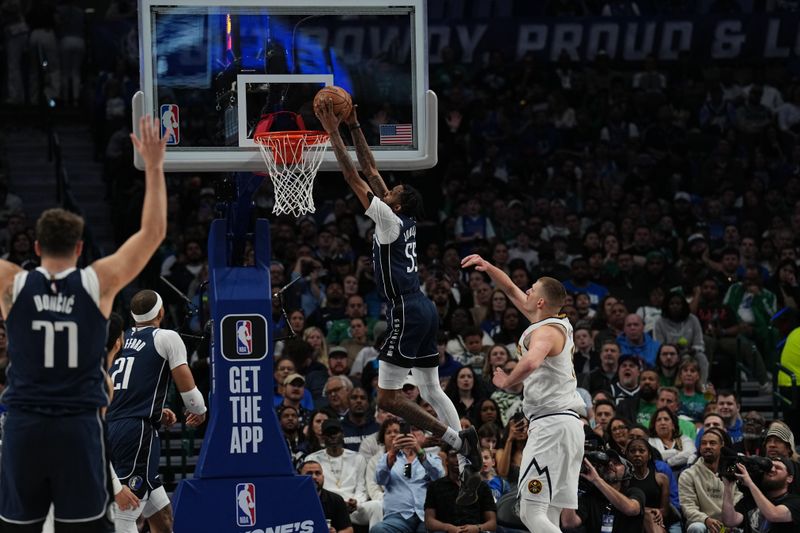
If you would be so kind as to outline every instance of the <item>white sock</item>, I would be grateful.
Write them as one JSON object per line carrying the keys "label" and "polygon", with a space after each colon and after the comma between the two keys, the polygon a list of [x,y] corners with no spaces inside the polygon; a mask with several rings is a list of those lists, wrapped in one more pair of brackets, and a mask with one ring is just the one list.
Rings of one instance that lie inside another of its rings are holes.
{"label": "white sock", "polygon": [[457,451],[461,449],[462,445],[462,441],[459,436],[458,432],[451,427],[448,427],[442,437],[443,441],[453,447]]}

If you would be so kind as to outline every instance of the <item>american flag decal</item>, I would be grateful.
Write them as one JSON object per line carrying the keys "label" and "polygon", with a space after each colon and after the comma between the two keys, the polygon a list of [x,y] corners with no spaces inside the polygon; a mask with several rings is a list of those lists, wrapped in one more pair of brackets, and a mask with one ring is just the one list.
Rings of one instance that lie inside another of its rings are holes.
{"label": "american flag decal", "polygon": [[411,145],[413,141],[412,136],[412,124],[383,124],[379,126],[379,132],[380,136],[379,143],[381,145]]}

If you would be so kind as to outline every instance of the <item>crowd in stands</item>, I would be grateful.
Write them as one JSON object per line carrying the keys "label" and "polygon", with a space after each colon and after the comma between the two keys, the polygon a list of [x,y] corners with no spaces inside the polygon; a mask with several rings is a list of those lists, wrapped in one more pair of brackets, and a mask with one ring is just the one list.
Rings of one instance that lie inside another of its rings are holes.
{"label": "crowd in stands", "polygon": [[[612,488],[640,501],[638,518],[622,511],[614,531],[634,531],[647,516],[668,531],[720,531],[726,497],[739,502],[748,491],[726,485],[717,474],[723,445],[745,455],[778,459],[773,475],[785,481],[800,474],[794,438],[800,428],[796,408],[784,408],[784,421],[769,422],[760,411],[743,412],[734,385],[741,380],[756,382],[759,393],[791,392],[791,380],[775,364],[800,373],[798,254],[800,227],[800,73],[787,62],[700,66],[688,54],[673,62],[617,63],[602,53],[592,62],[545,62],[530,53],[519,59],[500,49],[472,64],[460,63],[451,49],[430,70],[430,86],[440,97],[438,166],[422,173],[385,173],[386,183],[409,182],[425,194],[427,216],[419,224],[419,274],[423,292],[434,301],[440,318],[440,381],[466,426],[478,427],[484,454],[483,475],[486,484],[475,507],[456,508],[455,455],[438,441],[375,407],[378,351],[387,329],[371,268],[372,224],[336,174],[317,178],[317,213],[298,219],[271,216],[271,185],[267,179],[255,199],[257,213],[271,220],[273,260],[269,270],[274,289],[297,280],[273,305],[275,406],[288,449],[298,470],[315,478],[332,528],[343,532],[352,524],[375,531],[463,531],[498,530],[498,501],[516,491],[528,423],[521,411],[521,387],[498,391],[490,381],[495,367],[510,372],[519,358],[518,338],[529,324],[481,272],[461,270],[460,259],[478,252],[505,271],[523,291],[545,274],[563,281],[570,295],[562,311],[574,325],[576,377],[587,407],[587,437],[620,473]],[[59,84],[47,89],[67,102],[90,93],[97,157],[104,161],[117,241],[122,242],[137,222],[144,182],[130,164],[130,96],[138,87],[138,61],[126,54],[92,75],[88,88],[66,67],[76,60],[78,17],[24,10],[24,1],[6,0],[1,4],[9,73],[15,38],[57,46],[73,59],[63,61]],[[170,307],[169,325],[199,334],[204,327],[197,315],[185,320],[183,300],[157,283],[161,274],[203,310],[208,225],[215,216],[215,176],[168,175],[170,234],[140,284],[161,291]],[[546,3],[551,15],[674,13],[692,11],[688,2],[590,2],[559,0]],[[30,225],[8,191],[2,237],[10,260],[35,267]],[[798,2],[740,2],[713,2],[705,8],[731,12],[743,9],[797,11]],[[584,508],[561,515],[564,530],[596,523],[605,510]],[[208,362],[201,350],[191,360],[198,385],[208,384]],[[111,18],[135,17],[127,2],[117,1],[106,15]],[[9,76],[4,98],[11,103],[21,98],[15,76]],[[607,490],[600,476],[589,472],[583,491]],[[423,404],[411,376],[402,388],[408,397]],[[800,506],[793,497],[786,501],[794,524],[800,524]],[[373,136],[379,120],[362,116],[362,126]],[[58,31],[57,20],[67,20],[71,28]],[[800,491],[794,481],[786,482],[792,495]]]}

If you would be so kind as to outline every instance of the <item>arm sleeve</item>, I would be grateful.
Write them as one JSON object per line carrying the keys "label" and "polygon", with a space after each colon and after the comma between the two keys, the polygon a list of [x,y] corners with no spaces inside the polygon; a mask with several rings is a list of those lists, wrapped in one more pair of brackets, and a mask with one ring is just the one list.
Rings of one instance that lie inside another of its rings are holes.
{"label": "arm sleeve", "polygon": [[375,236],[380,244],[388,244],[396,240],[400,233],[402,222],[399,218],[386,203],[374,196],[365,214],[375,222]]}
{"label": "arm sleeve", "polygon": [[171,370],[183,364],[187,364],[187,354],[185,345],[177,332],[171,330],[161,329],[156,329],[154,332],[154,341],[157,353],[167,361]]}

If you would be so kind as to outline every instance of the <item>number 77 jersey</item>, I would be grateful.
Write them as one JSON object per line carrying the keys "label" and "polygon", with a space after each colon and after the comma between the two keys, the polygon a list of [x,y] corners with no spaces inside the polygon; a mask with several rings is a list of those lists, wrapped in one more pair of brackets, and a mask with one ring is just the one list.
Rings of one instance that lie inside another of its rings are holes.
{"label": "number 77 jersey", "polygon": [[32,271],[19,273],[14,279],[11,308],[6,321],[7,326],[9,366],[7,372],[7,387],[2,400],[10,408],[20,408],[54,416],[72,414],[105,406],[108,402],[104,373],[106,350],[107,320],[99,310],[99,286],[96,274],[92,268],[81,269],[71,268],[58,273],[51,273],[40,267]]}

